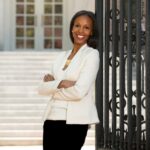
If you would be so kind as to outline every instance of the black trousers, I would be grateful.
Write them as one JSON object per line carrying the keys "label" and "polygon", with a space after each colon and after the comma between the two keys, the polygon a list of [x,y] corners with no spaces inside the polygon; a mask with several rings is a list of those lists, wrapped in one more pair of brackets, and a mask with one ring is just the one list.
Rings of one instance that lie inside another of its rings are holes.
{"label": "black trousers", "polygon": [[44,122],[43,131],[43,150],[81,150],[82,147],[85,141],[86,135],[87,135],[88,125],[83,125],[71,124],[67,125],[65,121],[57,121],[47,120]]}

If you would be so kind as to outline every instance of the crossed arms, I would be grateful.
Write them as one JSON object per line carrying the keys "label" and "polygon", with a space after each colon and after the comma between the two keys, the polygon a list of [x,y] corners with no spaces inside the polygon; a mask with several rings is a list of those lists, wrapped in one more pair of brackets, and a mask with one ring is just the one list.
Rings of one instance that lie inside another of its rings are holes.
{"label": "crossed arms", "polygon": [[[64,80],[62,80],[59,84],[57,88],[59,89],[62,88],[67,88],[71,87],[75,85],[76,81]],[[53,76],[50,74],[46,74],[43,79],[44,82],[54,81],[55,80]]]}

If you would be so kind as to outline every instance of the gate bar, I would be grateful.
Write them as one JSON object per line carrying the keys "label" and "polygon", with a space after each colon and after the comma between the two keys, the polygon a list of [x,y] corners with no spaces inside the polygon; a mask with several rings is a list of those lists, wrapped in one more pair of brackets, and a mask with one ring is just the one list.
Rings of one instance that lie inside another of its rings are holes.
{"label": "gate bar", "polygon": [[141,150],[141,93],[142,95],[141,90],[141,56],[142,52],[141,41],[141,0],[137,0],[136,3],[136,109],[137,107],[136,111],[137,115],[136,122],[137,129],[136,134],[136,148],[137,150]]}
{"label": "gate bar", "polygon": [[150,143],[149,145],[150,137],[150,0],[146,0],[146,50],[145,54],[146,60],[146,83],[145,81],[146,85],[146,150],[150,150]]}
{"label": "gate bar", "polygon": [[98,110],[98,114],[100,121],[100,123],[96,125],[96,131],[95,138],[96,136],[96,141],[95,145],[96,149],[97,150],[101,147],[103,146],[104,133],[103,126],[103,73],[101,72],[103,69],[103,0],[95,0],[95,8],[96,18],[98,23],[99,39],[98,44],[98,48],[100,56],[100,62],[99,71],[97,76],[96,85],[96,105]]}
{"label": "gate bar", "polygon": [[105,114],[104,121],[104,147],[107,148],[108,148],[110,144],[109,141],[110,137],[109,136],[109,54],[110,44],[109,46],[110,34],[109,36],[110,32],[110,20],[109,22],[110,16],[110,0],[106,0],[105,3],[105,53],[104,51],[105,57],[105,81],[104,86],[105,84],[104,89],[105,87],[104,94],[104,116]]}
{"label": "gate bar", "polygon": [[117,11],[117,5],[116,0],[112,0],[112,147],[115,148],[116,146],[116,78],[117,80],[116,75],[117,75],[116,72],[116,61],[117,45],[117,39],[118,35],[117,34],[117,21],[116,17],[117,13],[116,15]]}
{"label": "gate bar", "polygon": [[125,87],[125,66],[124,49],[124,23],[125,7],[124,9],[125,4],[124,0],[120,0],[120,33],[119,31],[120,39],[119,55],[120,67],[119,76],[120,84],[119,82],[120,94],[120,148],[123,149],[124,141],[124,105],[125,101],[124,103]]}
{"label": "gate bar", "polygon": [[132,135],[132,0],[128,0],[128,7],[127,24],[128,22],[127,29],[127,35],[128,33],[127,38],[127,97],[128,99],[127,98],[128,110],[128,144],[127,146],[128,150],[130,150],[132,146],[132,138],[133,140]]}

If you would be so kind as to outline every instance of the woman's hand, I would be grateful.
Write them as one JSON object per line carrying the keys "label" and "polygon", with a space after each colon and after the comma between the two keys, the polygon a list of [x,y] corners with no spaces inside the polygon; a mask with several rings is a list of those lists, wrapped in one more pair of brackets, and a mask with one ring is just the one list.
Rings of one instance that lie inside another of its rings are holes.
{"label": "woman's hand", "polygon": [[75,85],[76,81],[64,80],[62,80],[58,86],[59,90],[61,88],[67,88],[71,87]]}
{"label": "woman's hand", "polygon": [[46,74],[43,79],[44,82],[52,81],[55,80],[53,76],[50,74]]}

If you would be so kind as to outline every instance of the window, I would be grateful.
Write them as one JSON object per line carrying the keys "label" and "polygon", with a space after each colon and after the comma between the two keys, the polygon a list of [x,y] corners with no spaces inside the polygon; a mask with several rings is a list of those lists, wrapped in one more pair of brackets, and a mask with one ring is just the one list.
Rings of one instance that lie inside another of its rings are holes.
{"label": "window", "polygon": [[39,48],[41,50],[46,49],[62,49],[62,45],[63,21],[63,1],[61,0],[42,0],[38,1],[34,0],[16,0],[16,14],[15,21],[16,25],[15,30],[15,36],[16,34],[15,41],[16,49],[37,49]]}
{"label": "window", "polygon": [[63,13],[63,7],[62,0],[45,0],[44,9],[44,15],[45,13],[44,20],[44,38],[45,36],[44,43],[44,47],[45,49],[50,48],[56,48],[61,49],[62,47],[62,37],[63,19],[62,15]]}

